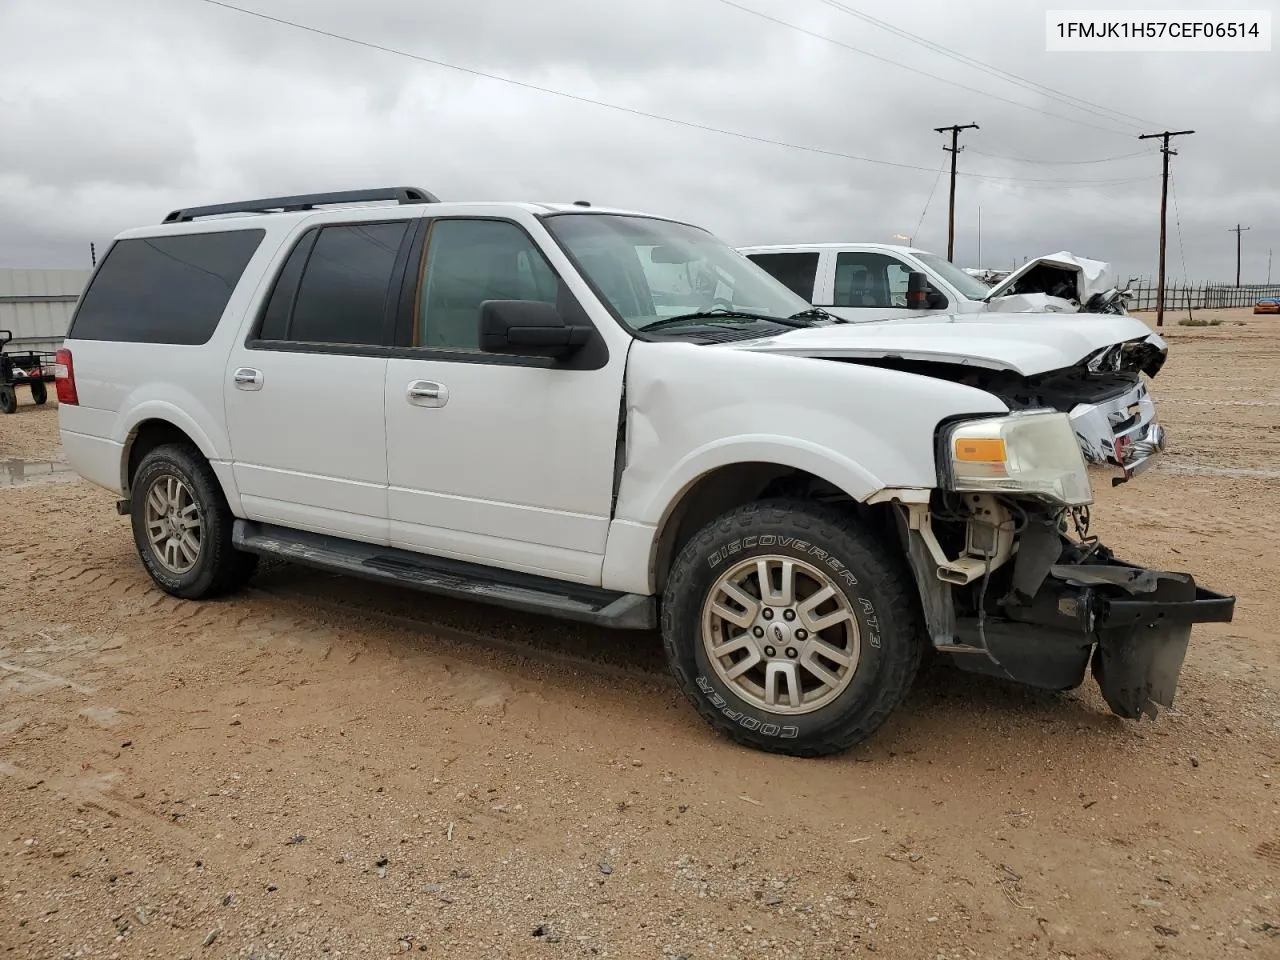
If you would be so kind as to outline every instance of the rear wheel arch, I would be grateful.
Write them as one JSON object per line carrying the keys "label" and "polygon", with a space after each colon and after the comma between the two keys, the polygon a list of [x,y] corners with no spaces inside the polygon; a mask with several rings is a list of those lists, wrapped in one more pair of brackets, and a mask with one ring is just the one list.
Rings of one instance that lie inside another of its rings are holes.
{"label": "rear wheel arch", "polygon": [[132,483],[139,466],[148,453],[162,445],[173,444],[188,447],[208,460],[208,456],[197,441],[184,430],[170,421],[160,418],[150,418],[141,421],[131,429],[125,440],[122,461],[122,489],[126,496],[131,492]]}

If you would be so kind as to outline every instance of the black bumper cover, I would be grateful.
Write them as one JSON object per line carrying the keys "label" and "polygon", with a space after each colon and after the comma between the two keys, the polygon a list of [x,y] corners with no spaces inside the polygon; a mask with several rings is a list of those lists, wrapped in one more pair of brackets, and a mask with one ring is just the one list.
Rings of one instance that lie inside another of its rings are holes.
{"label": "black bumper cover", "polygon": [[1086,562],[1064,562],[1078,545],[1072,544],[1055,564],[1050,564],[1032,597],[1015,590],[994,605],[999,612],[985,617],[980,627],[976,620],[961,620],[959,626],[968,643],[986,650],[987,656],[956,656],[957,665],[972,671],[1006,677],[1038,687],[1061,690],[1079,686],[1089,665],[1108,705],[1116,715],[1131,719],[1156,715],[1157,706],[1171,707],[1194,623],[1232,621],[1236,599],[1198,586],[1191,575],[1143,568],[1114,558],[1104,547],[1097,547]]}

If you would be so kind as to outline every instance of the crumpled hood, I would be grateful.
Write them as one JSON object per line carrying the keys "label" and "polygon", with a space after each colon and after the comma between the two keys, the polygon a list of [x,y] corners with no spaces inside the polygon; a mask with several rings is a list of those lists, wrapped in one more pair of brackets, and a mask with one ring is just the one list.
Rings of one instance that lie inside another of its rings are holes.
{"label": "crumpled hood", "polygon": [[1123,315],[1078,313],[1064,316],[1049,314],[980,313],[913,317],[863,323],[847,323],[793,330],[768,338],[725,344],[726,348],[815,357],[883,358],[888,357],[960,364],[1009,371],[1028,377],[1073,366],[1103,348],[1133,340],[1147,340],[1164,353],[1167,349],[1165,342],[1139,319]]}
{"label": "crumpled hood", "polygon": [[1076,256],[1067,251],[1061,251],[1054,254],[1037,258],[1026,263],[994,286],[985,299],[990,303],[1005,296],[1018,280],[1040,265],[1056,267],[1075,273],[1080,305],[1086,304],[1095,295],[1104,294],[1118,286],[1117,274],[1109,263]]}

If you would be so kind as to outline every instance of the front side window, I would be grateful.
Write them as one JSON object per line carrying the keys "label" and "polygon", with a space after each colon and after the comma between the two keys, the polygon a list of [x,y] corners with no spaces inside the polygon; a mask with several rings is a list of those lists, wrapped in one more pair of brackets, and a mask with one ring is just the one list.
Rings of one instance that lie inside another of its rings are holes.
{"label": "front side window", "polygon": [[433,221],[427,237],[426,253],[413,346],[446,350],[478,351],[479,347],[479,320],[481,303],[488,300],[533,300],[564,306],[561,282],[533,241],[514,223],[493,220],[461,219]]}
{"label": "front side window", "polygon": [[248,263],[266,234],[261,228],[124,239],[113,244],[77,308],[68,337],[78,339],[185,345],[202,345],[211,338]]}
{"label": "front side window", "polygon": [[838,307],[869,308],[906,308],[909,268],[901,261],[888,255],[866,252],[844,252],[837,255],[833,305]]}
{"label": "front side window", "polygon": [[691,226],[649,218],[604,214],[556,214],[543,218],[549,230],[576,261],[587,278],[631,330],[643,330],[666,319],[701,312],[742,310],[768,317],[784,319],[811,309],[811,305],[746,257],[706,231]]}

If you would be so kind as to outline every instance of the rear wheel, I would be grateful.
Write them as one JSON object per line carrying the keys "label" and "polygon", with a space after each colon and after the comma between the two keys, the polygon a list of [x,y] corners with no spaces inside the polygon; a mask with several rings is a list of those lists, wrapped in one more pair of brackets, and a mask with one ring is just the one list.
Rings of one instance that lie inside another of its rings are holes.
{"label": "rear wheel", "polygon": [[44,381],[33,381],[30,385],[30,390],[33,401],[36,405],[44,405],[48,399],[47,387]]}
{"label": "rear wheel", "polygon": [[839,752],[870,736],[905,697],[918,670],[924,647],[912,581],[903,564],[848,513],[804,500],[771,500],[744,506],[713,522],[684,547],[672,569],[663,603],[663,636],[669,662],[684,693],[712,726],[738,742],[763,750],[800,756],[815,756]]}
{"label": "rear wheel", "polygon": [[8,384],[4,384],[0,386],[0,412],[7,415],[15,413],[17,408],[17,399],[16,392],[13,386]]}
{"label": "rear wheel", "polygon": [[187,445],[165,444],[149,452],[140,463],[131,485],[131,522],[136,547],[145,568],[159,587],[175,596],[190,599],[211,597],[233,590],[248,580],[256,566],[257,557],[234,549],[231,540],[233,517],[210,465],[197,451]]}

